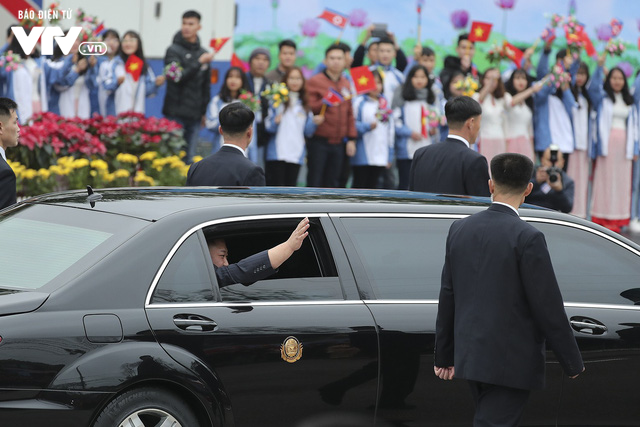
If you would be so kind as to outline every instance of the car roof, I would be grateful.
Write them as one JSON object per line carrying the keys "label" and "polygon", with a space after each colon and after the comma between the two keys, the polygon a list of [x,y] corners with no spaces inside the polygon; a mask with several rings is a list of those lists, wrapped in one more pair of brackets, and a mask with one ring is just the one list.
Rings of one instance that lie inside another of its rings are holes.
{"label": "car roof", "polygon": [[[288,203],[312,203],[318,205],[334,205],[334,211],[344,211],[344,205],[350,204],[350,210],[355,206],[368,209],[377,206],[376,210],[383,210],[392,206],[429,205],[472,207],[487,207],[491,202],[488,197],[477,197],[390,190],[332,189],[325,189],[301,187],[136,187],[131,188],[97,189],[98,201],[94,193],[90,201],[86,190],[79,190],[47,194],[28,199],[25,203],[51,204],[123,215],[154,221],[177,212],[207,207],[248,206],[258,204],[262,205]],[[534,209],[543,209],[533,206],[527,206]]]}

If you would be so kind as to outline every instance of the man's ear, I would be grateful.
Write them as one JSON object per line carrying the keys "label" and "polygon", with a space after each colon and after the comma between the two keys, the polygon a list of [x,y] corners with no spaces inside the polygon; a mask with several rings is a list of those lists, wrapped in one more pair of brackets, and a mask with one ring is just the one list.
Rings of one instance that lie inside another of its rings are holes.
{"label": "man's ear", "polygon": [[489,179],[488,182],[490,193],[490,194],[494,194],[495,190],[495,187],[493,182],[492,179]]}
{"label": "man's ear", "polygon": [[222,135],[223,135],[223,131],[221,126],[219,126],[218,129],[219,134]]}
{"label": "man's ear", "polygon": [[531,182],[529,182],[526,190],[525,191],[524,195],[525,197],[529,195],[531,192],[533,188],[533,183]]}

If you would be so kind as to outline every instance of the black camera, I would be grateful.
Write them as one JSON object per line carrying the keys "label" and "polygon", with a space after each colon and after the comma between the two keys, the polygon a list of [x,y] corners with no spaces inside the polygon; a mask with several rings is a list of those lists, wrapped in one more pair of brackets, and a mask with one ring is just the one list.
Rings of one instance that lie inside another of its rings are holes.
{"label": "black camera", "polygon": [[555,166],[558,160],[558,151],[559,151],[556,147],[552,147],[550,151],[550,159],[552,166],[546,169],[549,176],[549,183],[553,183],[557,182],[560,177],[561,169]]}

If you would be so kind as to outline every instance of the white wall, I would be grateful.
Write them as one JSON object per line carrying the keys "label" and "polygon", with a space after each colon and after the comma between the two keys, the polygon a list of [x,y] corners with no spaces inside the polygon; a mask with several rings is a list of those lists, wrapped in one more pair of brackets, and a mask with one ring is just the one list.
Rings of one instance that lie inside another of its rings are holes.
{"label": "white wall", "polygon": [[[128,30],[134,30],[141,34],[145,56],[149,58],[162,58],[176,33],[180,28],[182,12],[192,9],[198,11],[202,17],[202,28],[199,34],[201,43],[207,50],[211,50],[209,43],[211,38],[233,36],[233,32],[235,20],[235,0],[112,0],[106,1],[88,0],[60,0],[60,9],[73,9],[73,19],[63,21],[59,24],[62,28],[67,28],[75,24],[76,10],[81,7],[87,14],[96,16],[104,22],[106,27],[116,29],[121,35]],[[223,48],[216,56],[216,60],[230,60],[232,52],[233,38]],[[0,14],[0,29],[4,30],[12,23],[10,14]],[[43,5],[45,9],[54,1],[44,0]],[[156,12],[159,6],[159,16]]]}

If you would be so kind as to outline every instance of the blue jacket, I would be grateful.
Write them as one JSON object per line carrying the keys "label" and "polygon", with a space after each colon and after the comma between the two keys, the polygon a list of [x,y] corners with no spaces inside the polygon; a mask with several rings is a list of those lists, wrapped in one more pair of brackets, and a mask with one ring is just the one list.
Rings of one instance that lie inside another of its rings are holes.
{"label": "blue jacket", "polygon": [[[371,131],[371,123],[363,121],[363,112],[364,108],[367,104],[372,102],[366,94],[365,95],[361,95],[356,98],[354,106],[357,106],[355,113],[355,123],[358,136],[356,142],[356,154],[351,159],[351,164],[354,166],[364,166],[371,165],[371,161],[367,157],[364,140],[364,134]],[[389,143],[388,158],[388,163],[393,162],[394,150],[394,146],[393,141],[386,141]],[[388,138],[393,140],[393,132],[389,132]],[[393,117],[390,117],[390,126],[393,126]],[[378,126],[382,123],[378,121]]]}

